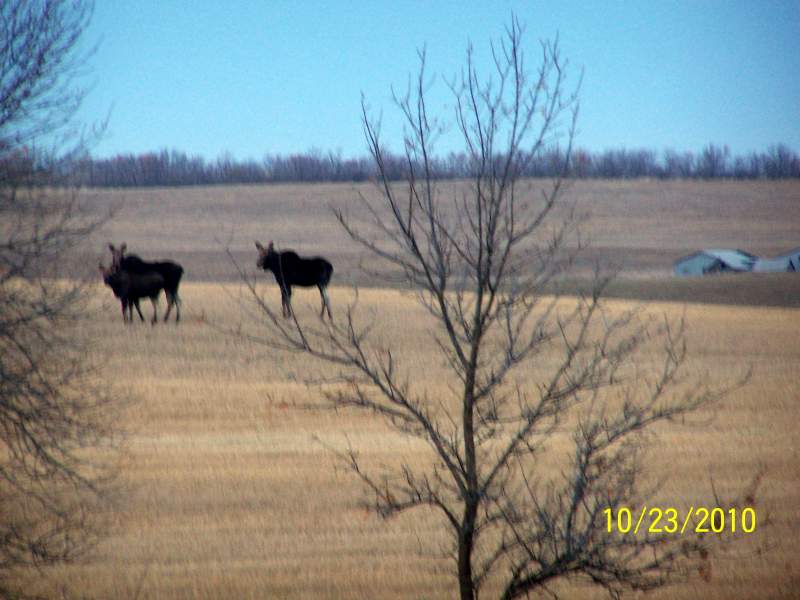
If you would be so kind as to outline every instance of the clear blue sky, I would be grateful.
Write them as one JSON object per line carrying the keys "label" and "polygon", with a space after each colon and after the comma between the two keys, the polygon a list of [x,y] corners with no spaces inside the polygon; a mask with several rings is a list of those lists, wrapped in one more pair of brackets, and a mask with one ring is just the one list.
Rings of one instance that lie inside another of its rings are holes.
{"label": "clear blue sky", "polygon": [[500,38],[513,10],[525,26],[529,62],[533,68],[539,40],[557,35],[575,76],[583,68],[578,145],[595,151],[622,147],[697,151],[709,142],[729,145],[735,155],[783,142],[800,152],[800,1],[567,1],[306,1],[138,0],[134,2],[99,0],[85,40],[100,45],[90,64],[91,91],[83,107],[82,120],[95,122],[112,110],[107,135],[93,151],[98,156],[172,148],[213,159],[225,151],[240,159],[260,159],[267,153],[303,152],[313,147],[353,156],[367,153],[360,124],[361,92],[376,113],[384,112],[386,142],[399,149],[396,113],[392,110],[390,86],[402,88],[417,68],[417,48],[427,46],[430,75],[436,74],[431,107],[445,111],[451,106],[442,76],[451,77],[463,66],[467,42],[472,41],[481,59],[488,59],[488,41]]}

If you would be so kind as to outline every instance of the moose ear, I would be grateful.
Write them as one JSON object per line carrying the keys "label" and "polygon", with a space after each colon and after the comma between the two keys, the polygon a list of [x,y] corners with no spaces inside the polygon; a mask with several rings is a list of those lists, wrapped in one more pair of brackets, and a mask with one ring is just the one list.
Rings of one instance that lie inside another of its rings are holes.
{"label": "moose ear", "polygon": [[255,245],[258,250],[260,251],[264,251],[264,249],[262,245],[257,241],[255,241]]}
{"label": "moose ear", "polygon": [[268,248],[271,252],[274,248],[274,245],[272,240],[269,243]]}
{"label": "moose ear", "polygon": [[120,247],[120,253],[124,253],[126,251],[127,245],[127,244],[123,242]]}
{"label": "moose ear", "polygon": [[115,246],[111,243],[109,243],[108,246],[112,253],[115,252]]}

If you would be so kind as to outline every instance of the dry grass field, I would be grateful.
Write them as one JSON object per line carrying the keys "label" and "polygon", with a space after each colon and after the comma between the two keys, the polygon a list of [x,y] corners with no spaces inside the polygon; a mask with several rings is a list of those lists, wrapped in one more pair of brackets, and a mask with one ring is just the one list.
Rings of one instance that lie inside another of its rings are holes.
{"label": "dry grass field", "polygon": [[[253,264],[253,239],[272,240],[280,247],[292,247],[302,254],[325,253],[336,266],[336,282],[373,286],[356,267],[363,257],[359,247],[351,243],[331,213],[331,208],[341,209],[357,221],[363,212],[357,195],[375,196],[375,188],[370,184],[290,184],[286,185],[91,190],[86,193],[88,204],[98,210],[117,209],[116,216],[103,233],[108,240],[125,241],[133,249],[146,254],[172,256],[184,265],[192,281],[231,281],[237,278],[221,248],[228,242],[237,259]],[[596,261],[619,270],[623,280],[655,279],[671,274],[674,260],[700,248],[739,247],[755,254],[769,256],[800,246],[800,185],[795,181],[758,182],[632,181],[577,181],[567,190],[558,218],[563,216],[568,208],[587,218],[581,227],[582,236],[590,241],[590,249],[579,258],[578,270],[582,273]],[[450,183],[439,186],[443,206],[451,207],[455,186]],[[538,198],[539,182],[532,181],[527,195]],[[97,253],[107,254],[102,237],[97,243]],[[711,290],[712,298],[725,298]],[[670,294],[662,285],[660,293]],[[631,290],[633,297],[642,290]]]}
{"label": "dry grass field", "polygon": [[[301,357],[278,353],[219,332],[247,321],[239,305],[240,285],[221,248],[227,241],[247,271],[255,271],[254,238],[329,256],[336,267],[330,300],[339,314],[350,295],[349,283],[359,283],[362,310],[379,315],[380,335],[420,374],[418,383],[434,390],[446,378],[428,333],[430,323],[408,291],[371,286],[358,271],[359,252],[336,227],[327,205],[355,208],[356,185],[298,185],[86,192],[96,210],[116,205],[118,214],[94,243],[97,256],[108,262],[105,241],[126,241],[131,251],[147,257],[172,257],[182,262],[187,272],[181,291],[183,321],[178,325],[123,325],[110,291],[97,284],[96,318],[85,333],[98,340],[93,349],[106,377],[132,398],[121,424],[129,432],[120,473],[124,491],[109,513],[110,534],[83,563],[30,575],[29,591],[92,598],[451,598],[457,595],[449,564],[434,556],[444,538],[442,523],[423,511],[385,522],[363,508],[365,492],[357,481],[340,467],[327,447],[344,448],[350,442],[370,463],[430,460],[426,449],[365,416],[300,408],[298,404],[318,402],[319,388],[303,385],[301,373],[326,368]],[[663,506],[700,505],[712,499],[711,482],[722,496],[738,493],[761,467],[766,471],[756,499],[757,533],[729,546],[713,560],[710,577],[648,595],[653,598],[790,598],[800,589],[800,308],[800,277],[722,278],[687,283],[668,276],[673,259],[701,247],[730,246],[768,255],[800,245],[800,187],[799,183],[581,182],[570,191],[578,210],[592,212],[586,226],[593,243],[593,258],[616,264],[622,275],[608,309],[619,312],[644,299],[651,314],[687,315],[691,371],[724,385],[752,368],[751,383],[731,394],[704,426],[674,426],[660,430],[648,454],[647,477],[665,481],[655,500]],[[315,291],[297,291],[294,302],[300,319],[315,320],[319,299]],[[272,305],[279,308],[279,294],[271,276],[260,274],[259,285]],[[566,598],[600,598],[603,594],[584,587],[561,588]],[[654,359],[650,348],[641,357],[644,364]]]}

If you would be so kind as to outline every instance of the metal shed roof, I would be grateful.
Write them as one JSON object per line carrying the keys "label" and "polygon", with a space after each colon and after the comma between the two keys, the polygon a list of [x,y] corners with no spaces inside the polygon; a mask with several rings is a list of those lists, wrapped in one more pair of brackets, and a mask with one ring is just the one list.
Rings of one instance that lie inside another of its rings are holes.
{"label": "metal shed roof", "polygon": [[736,270],[747,271],[752,270],[754,264],[757,259],[754,255],[738,249],[711,249],[701,251],[718,259],[726,264],[731,268]]}
{"label": "metal shed roof", "polygon": [[729,268],[733,270],[744,271],[751,271],[758,257],[738,249],[705,249],[681,258],[675,264],[676,268],[680,264],[699,256],[705,256],[711,259],[716,259],[723,263]]}
{"label": "metal shed roof", "polygon": [[776,272],[797,271],[800,266],[800,248],[796,248],[790,252],[771,258],[761,258],[756,260],[753,270],[759,272]]}

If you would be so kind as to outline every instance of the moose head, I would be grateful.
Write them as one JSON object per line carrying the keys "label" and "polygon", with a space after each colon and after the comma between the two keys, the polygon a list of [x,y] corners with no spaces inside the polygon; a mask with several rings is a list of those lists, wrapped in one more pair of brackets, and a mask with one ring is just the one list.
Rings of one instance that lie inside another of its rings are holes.
{"label": "moose head", "polygon": [[255,241],[255,245],[258,251],[259,255],[257,262],[257,267],[265,270],[269,263],[268,261],[271,256],[275,254],[274,246],[273,241],[270,241],[266,249],[259,241]]}

